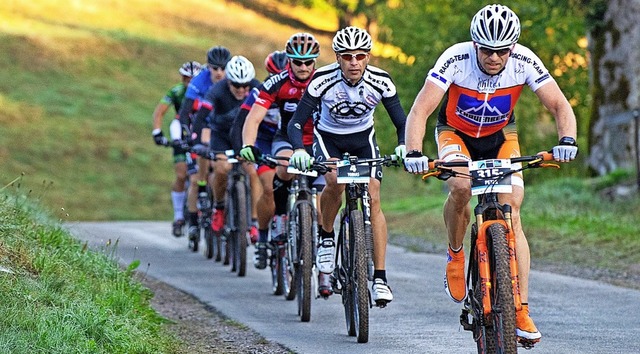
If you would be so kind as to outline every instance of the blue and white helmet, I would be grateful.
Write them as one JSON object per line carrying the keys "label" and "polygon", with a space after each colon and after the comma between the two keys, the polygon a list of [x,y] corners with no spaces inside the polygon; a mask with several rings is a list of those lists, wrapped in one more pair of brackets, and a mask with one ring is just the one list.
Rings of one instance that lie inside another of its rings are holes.
{"label": "blue and white helmet", "polygon": [[225,70],[226,78],[230,81],[234,83],[243,84],[248,83],[255,78],[255,70],[253,64],[246,58],[242,56],[233,56],[226,65]]}
{"label": "blue and white helmet", "polygon": [[521,31],[519,18],[513,11],[506,6],[497,4],[492,4],[484,7],[476,13],[471,22],[470,31],[471,39],[479,45],[493,49],[501,49],[508,48],[517,42]]}

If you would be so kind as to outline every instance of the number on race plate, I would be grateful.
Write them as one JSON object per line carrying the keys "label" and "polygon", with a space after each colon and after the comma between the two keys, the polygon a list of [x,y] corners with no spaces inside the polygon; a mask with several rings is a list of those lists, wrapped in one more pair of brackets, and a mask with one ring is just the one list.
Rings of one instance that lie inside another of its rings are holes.
{"label": "number on race plate", "polygon": [[358,165],[353,165],[348,161],[338,161],[336,166],[337,168],[337,183],[341,184],[358,183],[369,183],[370,177],[370,167],[368,164]]}
{"label": "number on race plate", "polygon": [[472,195],[477,195],[491,193],[512,193],[511,175],[499,178],[514,169],[518,169],[520,164],[513,164],[512,166],[510,159],[491,159],[489,160],[471,161],[469,164],[469,169],[470,173],[473,177],[472,182]]}

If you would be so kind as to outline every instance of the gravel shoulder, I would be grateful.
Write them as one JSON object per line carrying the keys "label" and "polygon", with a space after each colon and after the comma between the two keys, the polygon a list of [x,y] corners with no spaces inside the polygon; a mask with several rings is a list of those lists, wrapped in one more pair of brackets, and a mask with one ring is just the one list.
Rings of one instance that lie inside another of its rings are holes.
{"label": "gravel shoulder", "polygon": [[214,308],[203,303],[193,296],[162,282],[146,276],[141,282],[154,293],[151,303],[152,307],[163,317],[169,320],[165,327],[168,332],[172,333],[183,343],[177,353],[192,354],[216,353],[220,354],[245,353],[259,354],[264,353],[283,354],[294,353],[277,343],[269,342],[256,332],[235,321],[228,319]]}

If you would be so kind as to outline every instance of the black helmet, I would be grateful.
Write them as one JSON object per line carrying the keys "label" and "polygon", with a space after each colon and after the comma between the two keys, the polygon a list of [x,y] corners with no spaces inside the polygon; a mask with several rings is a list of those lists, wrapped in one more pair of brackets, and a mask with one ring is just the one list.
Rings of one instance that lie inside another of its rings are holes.
{"label": "black helmet", "polygon": [[231,53],[227,48],[220,46],[211,47],[207,53],[207,63],[210,65],[224,68],[231,58]]}

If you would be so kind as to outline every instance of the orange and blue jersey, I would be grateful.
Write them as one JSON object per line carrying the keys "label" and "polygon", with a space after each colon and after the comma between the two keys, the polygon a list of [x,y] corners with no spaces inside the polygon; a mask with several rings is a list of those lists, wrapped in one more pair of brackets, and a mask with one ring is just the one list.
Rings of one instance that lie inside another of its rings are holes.
{"label": "orange and blue jersey", "polygon": [[429,72],[426,79],[448,92],[438,116],[438,123],[449,126],[466,135],[477,138],[487,136],[499,131],[514,120],[513,110],[525,84],[529,86],[534,92],[541,86],[554,80],[537,56],[529,49],[521,45],[516,44],[507,61],[504,69],[496,75],[489,75],[480,70],[476,51],[473,42],[464,42],[452,46],[443,53]]}

